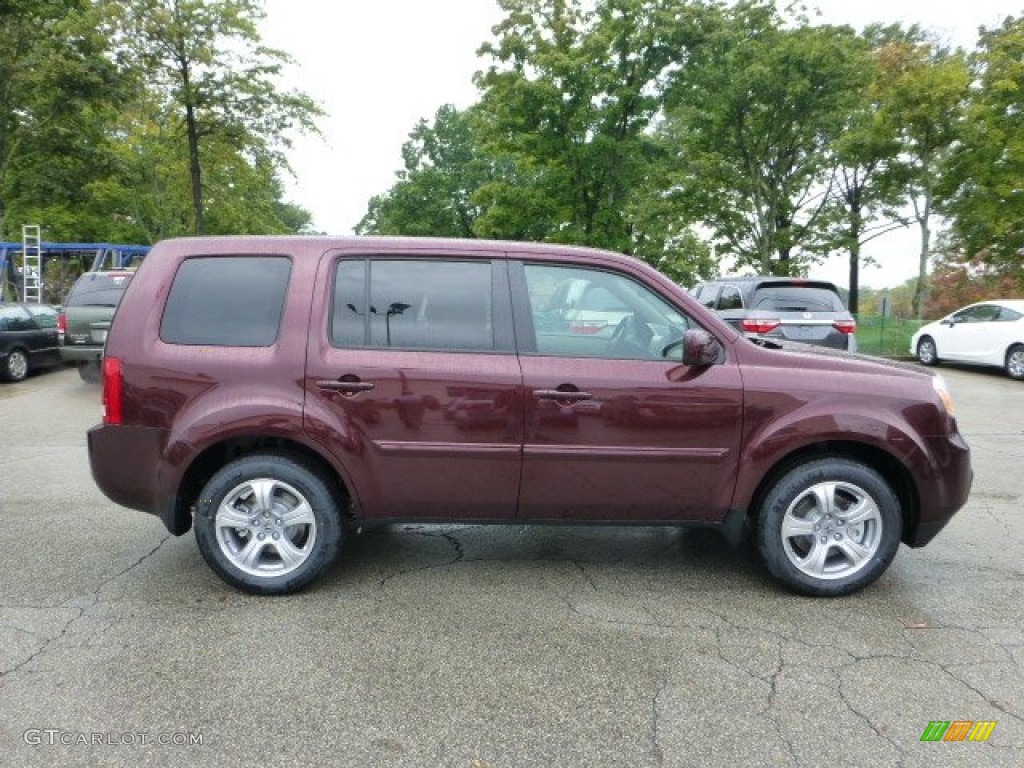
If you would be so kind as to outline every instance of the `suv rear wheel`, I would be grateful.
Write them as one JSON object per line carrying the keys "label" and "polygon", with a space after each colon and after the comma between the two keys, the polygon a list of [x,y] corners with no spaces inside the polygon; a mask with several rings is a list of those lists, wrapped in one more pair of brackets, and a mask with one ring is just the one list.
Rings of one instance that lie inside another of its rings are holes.
{"label": "suv rear wheel", "polygon": [[342,535],[338,505],[326,483],[313,471],[290,458],[276,455],[253,455],[231,462],[216,473],[205,486],[197,502],[194,527],[198,546],[207,563],[225,580],[244,591],[260,594],[284,594],[297,591],[315,578],[336,559]]}
{"label": "suv rear wheel", "polygon": [[845,459],[822,459],[801,464],[789,471],[770,489],[762,505],[757,527],[757,541],[761,559],[772,575],[794,591],[812,596],[837,596],[852,593],[873,582],[886,570],[895,555],[901,538],[902,522],[900,503],[888,483],[874,470],[858,462]]}

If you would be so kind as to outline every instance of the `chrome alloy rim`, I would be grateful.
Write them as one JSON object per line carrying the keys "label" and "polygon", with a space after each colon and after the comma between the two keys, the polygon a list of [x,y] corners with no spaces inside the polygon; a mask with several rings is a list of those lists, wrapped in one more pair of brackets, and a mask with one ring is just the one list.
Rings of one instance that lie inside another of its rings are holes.
{"label": "chrome alloy rim", "polygon": [[846,482],[827,482],[814,485],[799,495],[790,505],[784,516],[781,528],[782,543],[790,562],[803,573],[813,578],[831,580],[845,578],[857,572],[867,565],[878,550],[881,540],[883,524],[878,506],[870,495],[860,487]]}
{"label": "chrome alloy rim", "polygon": [[237,486],[227,494],[217,510],[215,518],[216,537],[221,550],[233,565],[248,574],[265,578],[278,577],[294,571],[308,559],[316,540],[316,523],[312,508],[304,496],[292,486],[275,479],[260,478],[247,481]]}
{"label": "chrome alloy rim", "polygon": [[935,347],[934,343],[928,340],[920,342],[919,347],[918,356],[921,362],[926,363],[931,363],[935,358]]}
{"label": "chrome alloy rim", "polygon": [[1018,348],[1009,354],[1007,362],[1008,373],[1015,378],[1024,378],[1024,348]]}
{"label": "chrome alloy rim", "polygon": [[8,361],[8,370],[12,378],[16,380],[21,380],[27,375],[28,365],[26,356],[20,351],[11,352]]}

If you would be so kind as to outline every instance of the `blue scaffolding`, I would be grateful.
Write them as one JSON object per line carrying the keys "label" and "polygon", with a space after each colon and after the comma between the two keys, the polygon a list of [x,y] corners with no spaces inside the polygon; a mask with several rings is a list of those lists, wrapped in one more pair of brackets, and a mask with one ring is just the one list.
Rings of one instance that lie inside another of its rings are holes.
{"label": "blue scaffolding", "polygon": [[[42,266],[51,258],[79,259],[84,271],[100,271],[112,269],[121,269],[137,265],[150,250],[150,246],[104,243],[61,243],[43,241],[41,245]],[[15,265],[15,257],[22,255],[22,243],[0,241],[0,287],[9,281],[20,297],[20,276]]]}

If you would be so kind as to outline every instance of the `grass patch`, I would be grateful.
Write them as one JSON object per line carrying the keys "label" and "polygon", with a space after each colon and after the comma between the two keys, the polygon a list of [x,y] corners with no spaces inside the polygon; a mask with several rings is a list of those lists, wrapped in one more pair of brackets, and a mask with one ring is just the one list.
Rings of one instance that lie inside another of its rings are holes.
{"label": "grass patch", "polygon": [[856,335],[859,353],[889,357],[911,357],[909,348],[911,337],[926,321],[877,316],[859,316]]}

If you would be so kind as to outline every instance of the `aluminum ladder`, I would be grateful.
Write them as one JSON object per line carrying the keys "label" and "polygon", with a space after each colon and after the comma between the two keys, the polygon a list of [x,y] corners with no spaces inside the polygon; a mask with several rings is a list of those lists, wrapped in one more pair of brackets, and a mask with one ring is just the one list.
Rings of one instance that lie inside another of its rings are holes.
{"label": "aluminum ladder", "polygon": [[23,284],[22,301],[26,303],[42,303],[43,286],[42,271],[42,253],[40,227],[36,225],[23,225],[22,230]]}

